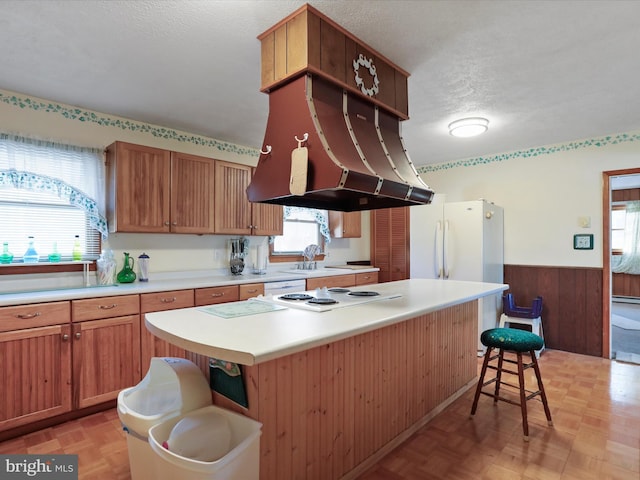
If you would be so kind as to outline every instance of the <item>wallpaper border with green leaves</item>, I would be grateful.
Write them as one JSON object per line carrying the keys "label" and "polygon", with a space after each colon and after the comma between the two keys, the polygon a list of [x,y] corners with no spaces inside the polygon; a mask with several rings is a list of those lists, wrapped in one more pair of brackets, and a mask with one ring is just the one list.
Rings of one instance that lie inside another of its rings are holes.
{"label": "wallpaper border with green leaves", "polygon": [[548,146],[544,146],[504,153],[491,156],[470,158],[461,160],[429,165],[425,165],[417,168],[418,174],[447,170],[462,167],[470,167],[480,165],[506,161],[518,158],[528,158],[557,153],[577,150],[592,147],[602,147],[640,140],[640,133],[620,133],[622,134],[608,135],[597,138],[570,142]]}
{"label": "wallpaper border with green leaves", "polygon": [[246,147],[202,136],[185,133],[172,129],[127,119],[114,117],[89,110],[59,104],[54,102],[31,98],[20,94],[5,92],[0,90],[0,102],[15,107],[60,115],[66,119],[108,127],[113,127],[127,131],[150,134],[154,137],[213,148],[219,151],[227,152],[239,155],[258,156],[260,152],[254,148]]}

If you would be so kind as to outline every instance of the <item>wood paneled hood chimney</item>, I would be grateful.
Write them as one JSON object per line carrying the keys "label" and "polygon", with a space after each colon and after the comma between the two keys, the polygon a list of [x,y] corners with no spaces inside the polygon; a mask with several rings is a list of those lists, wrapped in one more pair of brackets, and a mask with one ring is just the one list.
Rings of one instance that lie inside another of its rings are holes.
{"label": "wood paneled hood chimney", "polygon": [[408,119],[407,73],[361,42],[341,27],[307,4],[258,37],[262,48],[262,91],[269,94],[269,115],[261,154],[247,194],[249,201],[344,211],[353,211],[424,204],[432,202],[433,192],[419,177],[406,151],[401,134],[401,121]]}

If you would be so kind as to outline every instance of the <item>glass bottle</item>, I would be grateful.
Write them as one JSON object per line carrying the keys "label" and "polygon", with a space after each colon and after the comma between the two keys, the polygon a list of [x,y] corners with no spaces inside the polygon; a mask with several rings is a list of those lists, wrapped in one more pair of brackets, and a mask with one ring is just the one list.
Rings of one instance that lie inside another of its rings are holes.
{"label": "glass bottle", "polygon": [[74,261],[78,261],[82,260],[82,248],[80,242],[80,236],[75,234],[75,238],[72,253],[72,260]]}
{"label": "glass bottle", "polygon": [[116,282],[116,261],[114,257],[113,252],[107,245],[103,245],[107,248],[103,249],[101,254],[97,261],[97,276],[99,285],[114,285]]}
{"label": "glass bottle", "polygon": [[34,237],[29,235],[28,240],[28,247],[23,256],[23,263],[37,263],[39,260],[39,256],[35,248],[34,243]]}
{"label": "glass bottle", "polygon": [[61,260],[61,256],[57,248],[57,242],[53,242],[53,251],[48,256],[49,262],[53,263],[57,263]]}
{"label": "glass bottle", "polygon": [[130,254],[124,251],[124,264],[122,269],[116,276],[118,283],[130,283],[134,282],[136,278],[136,274],[133,270],[134,264],[134,259],[128,255]]}
{"label": "glass bottle", "polygon": [[11,263],[13,259],[13,255],[8,249],[8,242],[4,242],[3,245],[3,251],[1,255],[0,256],[0,264],[7,264]]}

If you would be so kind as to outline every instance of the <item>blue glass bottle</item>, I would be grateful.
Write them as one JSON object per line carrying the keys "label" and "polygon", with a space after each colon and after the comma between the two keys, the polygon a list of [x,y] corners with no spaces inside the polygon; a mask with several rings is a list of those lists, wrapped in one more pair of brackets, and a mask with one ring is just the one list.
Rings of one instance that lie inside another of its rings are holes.
{"label": "blue glass bottle", "polygon": [[35,248],[34,243],[34,239],[33,235],[28,237],[29,240],[28,247],[23,256],[23,263],[37,263],[39,260],[39,256]]}

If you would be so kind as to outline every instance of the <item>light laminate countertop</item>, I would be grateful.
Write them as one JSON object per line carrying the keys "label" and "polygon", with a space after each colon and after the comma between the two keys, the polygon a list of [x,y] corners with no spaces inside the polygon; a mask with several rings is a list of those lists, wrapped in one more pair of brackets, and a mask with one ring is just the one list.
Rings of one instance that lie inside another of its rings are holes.
{"label": "light laminate countertop", "polygon": [[95,286],[72,288],[55,288],[51,287],[31,288],[27,291],[11,292],[3,293],[3,282],[11,282],[0,277],[0,306],[21,305],[66,300],[122,295],[148,293],[195,288],[202,288],[240,284],[272,282],[371,272],[376,272],[380,269],[374,267],[362,269],[319,268],[314,270],[296,272],[292,270],[287,272],[279,271],[277,267],[262,275],[246,273],[240,275],[222,274],[215,272],[196,271],[186,272],[167,272],[152,274],[149,282],[142,282],[136,281],[129,284],[119,284],[112,286]]}
{"label": "light laminate countertop", "polygon": [[178,346],[199,354],[247,365],[253,365],[360,334],[438,310],[486,296],[500,293],[509,287],[505,284],[471,282],[447,280],[412,279],[365,286],[367,290],[374,290],[383,295],[401,294],[396,298],[322,312],[309,311],[292,308],[234,318],[224,318],[206,312],[206,306],[145,314],[146,327],[156,336]]}

